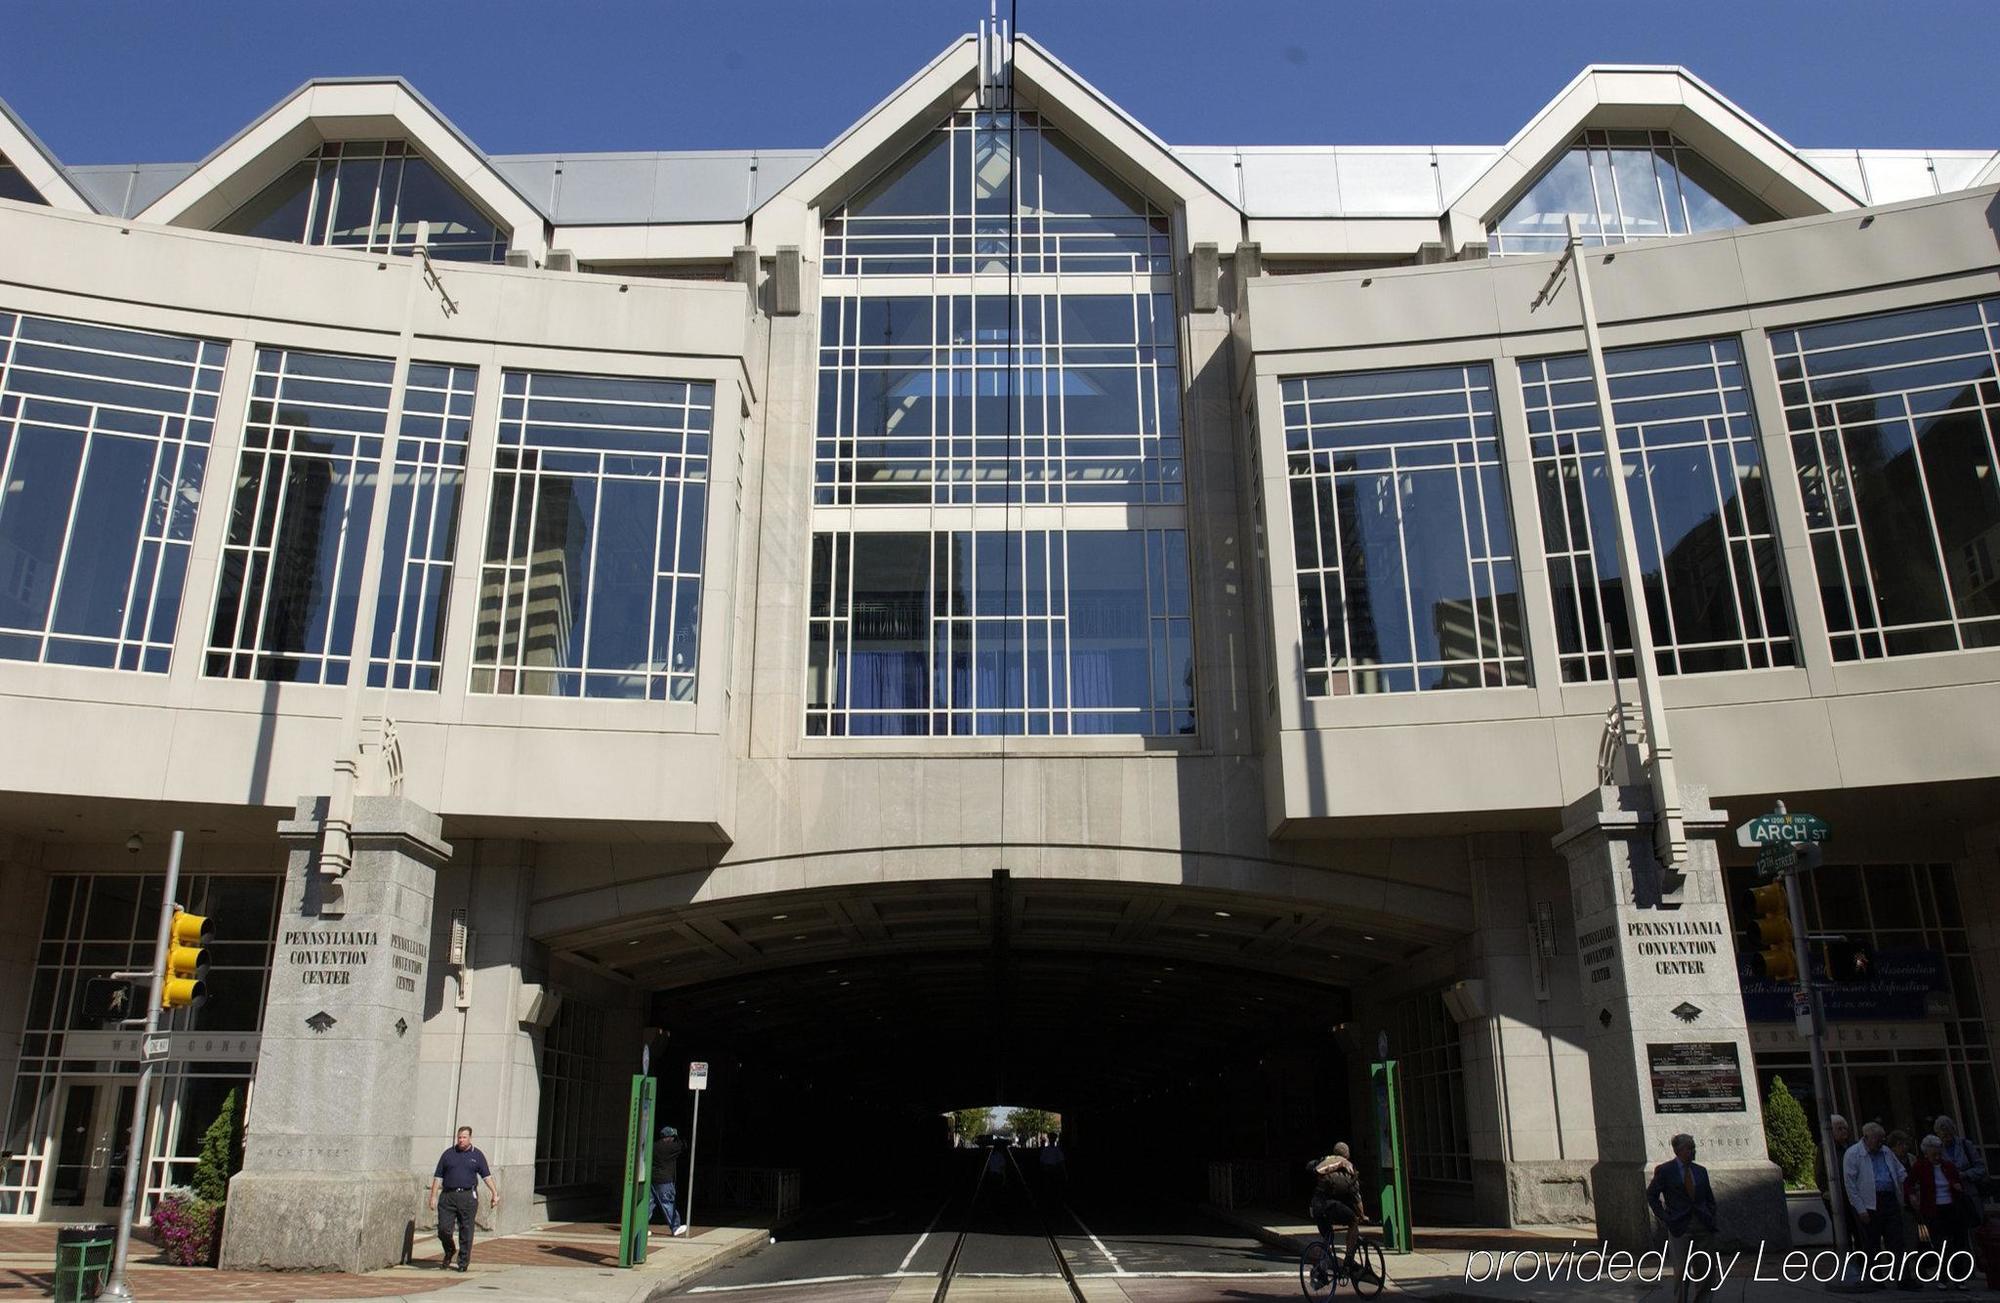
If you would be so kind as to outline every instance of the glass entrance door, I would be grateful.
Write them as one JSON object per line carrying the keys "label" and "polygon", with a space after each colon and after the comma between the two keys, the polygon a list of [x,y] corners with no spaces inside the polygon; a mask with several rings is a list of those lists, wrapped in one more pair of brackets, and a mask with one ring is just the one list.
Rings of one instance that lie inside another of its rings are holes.
{"label": "glass entrance door", "polygon": [[111,1077],[71,1078],[64,1083],[48,1208],[51,1218],[61,1220],[115,1220],[123,1193],[135,1085]]}

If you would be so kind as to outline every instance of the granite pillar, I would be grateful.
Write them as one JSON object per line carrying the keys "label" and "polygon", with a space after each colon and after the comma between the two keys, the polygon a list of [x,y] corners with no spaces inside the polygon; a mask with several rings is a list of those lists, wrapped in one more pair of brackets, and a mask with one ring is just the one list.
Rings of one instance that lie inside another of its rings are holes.
{"label": "granite pillar", "polygon": [[410,1162],[436,871],[451,856],[437,816],[398,796],[358,796],[353,824],[353,867],[340,881],[338,914],[331,909],[316,867],[326,800],[301,800],[295,818],[278,825],[288,853],[285,892],[246,1135],[243,1170],[231,1180],[221,1259],[223,1267],[365,1271],[399,1262],[422,1215],[425,1182]]}
{"label": "granite pillar", "polygon": [[1581,989],[1583,1045],[1589,1056],[1598,1153],[1590,1177],[1599,1233],[1616,1247],[1646,1247],[1664,1236],[1645,1206],[1644,1191],[1654,1166],[1671,1157],[1670,1138],[1679,1131],[1691,1134],[1713,1183],[1725,1239],[1783,1247],[1789,1242],[1781,1177],[1767,1156],[1756,1082],[1715,838],[1726,830],[1726,814],[1709,806],[1705,788],[1682,789],[1690,852],[1679,884],[1663,873],[1654,851],[1650,793],[1642,787],[1601,787],[1569,806],[1556,846],[1568,862]]}

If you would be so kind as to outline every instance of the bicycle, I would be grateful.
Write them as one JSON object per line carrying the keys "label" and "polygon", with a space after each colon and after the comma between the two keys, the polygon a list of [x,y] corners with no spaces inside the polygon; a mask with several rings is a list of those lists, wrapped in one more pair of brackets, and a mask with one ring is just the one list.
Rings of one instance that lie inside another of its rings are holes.
{"label": "bicycle", "polygon": [[1323,1303],[1333,1297],[1341,1279],[1345,1278],[1358,1298],[1372,1298],[1381,1293],[1387,1281],[1386,1260],[1379,1241],[1365,1234],[1359,1238],[1354,1258],[1350,1261],[1341,1261],[1341,1255],[1318,1235],[1308,1241],[1301,1255],[1299,1273],[1302,1292],[1309,1303]]}

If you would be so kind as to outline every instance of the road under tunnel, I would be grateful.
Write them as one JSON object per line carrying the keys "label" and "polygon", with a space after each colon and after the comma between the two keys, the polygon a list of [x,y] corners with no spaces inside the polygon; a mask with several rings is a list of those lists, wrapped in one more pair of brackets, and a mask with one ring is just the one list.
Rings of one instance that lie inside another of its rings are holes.
{"label": "road under tunnel", "polygon": [[[1304,1208],[1308,1158],[1368,1128],[1365,1057],[1349,1026],[1356,991],[1448,940],[1422,922],[1181,887],[994,876],[776,894],[688,907],[566,939],[572,954],[630,975],[649,989],[662,1121],[692,1129],[687,1063],[707,1063],[693,1195],[701,1218],[700,1166],[799,1171],[804,1212],[742,1284],[934,1270],[917,1238],[986,1226],[969,1262],[993,1255],[995,1275],[1054,1273],[1038,1222],[1084,1243],[1093,1270],[1199,1274],[1271,1269],[1267,1253],[1240,1230],[1205,1215],[1215,1164],[1254,1174],[1258,1199]],[[1047,1193],[1035,1149],[1014,1151],[1035,1170],[998,1182],[973,1180],[986,1153],[955,1147],[947,1119],[951,1110],[987,1104],[1028,1105],[1062,1115],[1060,1190]]]}

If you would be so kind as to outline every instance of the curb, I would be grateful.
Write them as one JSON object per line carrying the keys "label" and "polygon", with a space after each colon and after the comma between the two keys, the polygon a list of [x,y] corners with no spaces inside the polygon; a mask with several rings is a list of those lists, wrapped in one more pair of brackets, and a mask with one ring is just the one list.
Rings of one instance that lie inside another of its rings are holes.
{"label": "curb", "polygon": [[718,1250],[710,1259],[686,1272],[670,1278],[664,1278],[644,1296],[643,1303],[651,1303],[668,1294],[685,1288],[721,1268],[750,1255],[768,1243],[780,1226],[776,1224],[768,1228],[759,1229]]}

